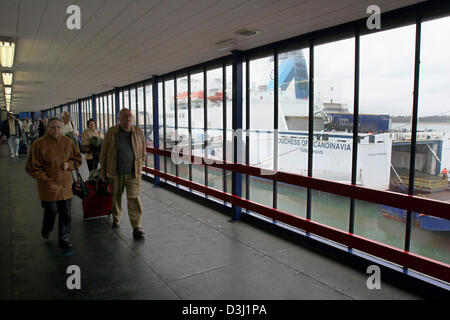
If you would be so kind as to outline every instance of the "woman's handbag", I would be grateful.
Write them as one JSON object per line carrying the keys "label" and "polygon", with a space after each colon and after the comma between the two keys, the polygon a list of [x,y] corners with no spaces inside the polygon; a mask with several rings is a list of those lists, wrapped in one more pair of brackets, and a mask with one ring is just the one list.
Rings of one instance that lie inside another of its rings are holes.
{"label": "woman's handbag", "polygon": [[76,181],[72,174],[72,177],[73,181],[72,188],[73,194],[77,196],[82,200],[88,197],[90,193],[90,192],[88,188],[85,184],[76,166],[76,164],[74,160],[73,161],[77,177]]}
{"label": "woman's handbag", "polygon": [[91,153],[91,147],[88,145],[81,145],[80,151],[85,154],[87,153]]}

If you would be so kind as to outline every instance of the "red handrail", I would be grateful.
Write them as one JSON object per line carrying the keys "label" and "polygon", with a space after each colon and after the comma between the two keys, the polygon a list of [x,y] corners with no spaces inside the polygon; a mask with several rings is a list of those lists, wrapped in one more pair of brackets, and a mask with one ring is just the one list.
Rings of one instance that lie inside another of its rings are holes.
{"label": "red handrail", "polygon": [[[144,166],[143,171],[187,187],[265,216],[347,246],[364,252],[445,281],[450,283],[450,265],[406,251],[375,241],[303,218],[269,207],[191,181]],[[394,206],[407,210],[412,207],[405,201],[412,201],[428,210],[435,208],[444,211],[437,214],[431,213],[430,215],[439,216],[445,218],[449,217],[450,203],[420,198],[392,192],[375,190],[353,185],[349,185],[292,174],[280,172],[270,176],[260,175],[259,168],[243,165],[218,162],[211,164],[205,163],[203,158],[191,156],[192,163],[206,165],[256,176],[318,190],[372,202],[387,204],[394,202]],[[172,156],[170,151],[146,147],[147,151],[168,157]],[[379,199],[384,194],[390,203],[385,202],[383,198]],[[415,207],[414,211],[418,211]]]}
{"label": "red handrail", "polygon": [[[247,165],[230,163],[216,160],[212,163],[206,163],[203,157],[191,156],[191,163],[209,166],[267,179],[284,183],[334,194],[364,201],[386,205],[398,208],[442,218],[446,219],[450,219],[450,203],[442,201],[430,199],[399,193],[389,191],[377,190],[355,185],[314,178],[291,173],[264,169],[264,171],[274,173],[271,175],[261,175],[261,169]],[[171,151],[147,147],[148,152],[157,154],[171,158]]]}

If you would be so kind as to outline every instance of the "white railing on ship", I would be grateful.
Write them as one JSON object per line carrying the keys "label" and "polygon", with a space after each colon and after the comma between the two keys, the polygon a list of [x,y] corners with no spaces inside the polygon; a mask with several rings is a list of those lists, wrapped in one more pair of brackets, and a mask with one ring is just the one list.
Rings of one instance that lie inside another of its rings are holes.
{"label": "white railing on ship", "polygon": [[[436,140],[440,140],[446,135],[442,132],[417,132],[417,141]],[[411,141],[411,132],[393,132],[393,141]]]}

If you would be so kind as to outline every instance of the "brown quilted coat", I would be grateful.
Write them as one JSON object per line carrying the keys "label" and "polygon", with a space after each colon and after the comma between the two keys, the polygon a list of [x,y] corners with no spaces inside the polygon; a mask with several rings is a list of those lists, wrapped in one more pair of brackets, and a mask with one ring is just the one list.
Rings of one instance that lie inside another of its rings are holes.
{"label": "brown quilted coat", "polygon": [[[30,150],[26,166],[26,172],[31,176],[37,180],[38,191],[39,197],[41,201],[57,201],[66,200],[73,197],[72,188],[72,170],[75,170],[73,159],[79,168],[82,161],[82,156],[73,140],[65,136],[60,135],[57,139],[47,134],[33,143]],[[69,170],[63,170],[64,162],[70,162]]]}

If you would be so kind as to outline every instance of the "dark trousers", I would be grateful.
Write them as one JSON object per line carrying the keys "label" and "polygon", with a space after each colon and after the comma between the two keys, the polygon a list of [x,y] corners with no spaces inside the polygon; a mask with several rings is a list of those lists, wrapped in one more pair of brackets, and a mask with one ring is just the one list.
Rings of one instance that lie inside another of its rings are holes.
{"label": "dark trousers", "polygon": [[89,171],[91,171],[95,169],[97,169],[99,161],[96,159],[92,159],[90,160],[86,160],[88,167]]}
{"label": "dark trousers", "polygon": [[59,242],[70,242],[71,220],[71,199],[67,199],[69,200],[65,200],[54,202],[50,202],[42,201],[42,207],[44,208],[43,233],[47,233],[52,231],[55,220],[57,214],[59,215],[58,222],[58,232]]}

